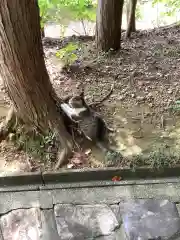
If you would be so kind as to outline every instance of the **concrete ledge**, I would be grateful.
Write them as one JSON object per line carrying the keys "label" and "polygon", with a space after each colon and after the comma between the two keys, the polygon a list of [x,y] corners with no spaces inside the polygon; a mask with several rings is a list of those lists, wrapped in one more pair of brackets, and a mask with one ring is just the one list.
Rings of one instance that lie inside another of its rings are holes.
{"label": "concrete ledge", "polygon": [[16,173],[8,175],[0,176],[0,188],[3,187],[15,186],[19,185],[21,186],[25,185],[38,184],[43,184],[42,176],[41,172],[28,172],[24,173]]}
{"label": "concrete ledge", "polygon": [[77,182],[94,181],[111,181],[114,176],[120,176],[122,180],[143,179],[161,178],[168,177],[180,177],[180,166],[175,167],[177,168],[164,168],[159,170],[150,168],[138,168],[134,171],[131,170],[133,169],[126,168],[122,169],[118,168],[86,169],[64,170],[57,172],[46,172],[42,173],[43,180],[45,184],[54,183],[73,183]]}
{"label": "concrete ledge", "polygon": [[139,186],[144,185],[149,186],[165,184],[180,184],[180,178],[175,177],[173,178],[162,178],[143,180],[131,180],[112,182],[114,181],[93,181],[64,183],[59,182],[46,184],[45,185],[39,184],[18,185],[11,186],[0,186],[0,193],[16,192],[45,191],[57,190],[64,189],[62,190],[71,189],[78,189],[89,188],[87,189],[100,188],[105,189],[111,187],[123,187],[129,186],[133,187],[137,185]]}
{"label": "concrete ledge", "polygon": [[132,169],[126,168],[122,169],[118,168],[86,169],[63,170],[56,172],[38,172],[18,174],[13,174],[4,176],[0,176],[0,189],[6,187],[14,186],[37,185],[41,186],[51,184],[61,184],[86,183],[90,184],[91,183],[103,181],[108,181],[115,184],[112,180],[115,175],[121,178],[121,182],[124,181],[130,181],[136,185],[135,181],[142,179],[143,181],[147,180],[146,181],[158,178],[163,178],[180,177],[180,166],[172,168],[166,168],[157,170],[157,169],[146,168],[142,167],[143,168],[138,168],[133,172]]}
{"label": "concrete ledge", "polygon": [[115,182],[111,181],[95,181],[79,182],[63,183],[59,182],[55,183],[51,183],[44,185],[40,186],[40,190],[44,190],[61,189],[76,189],[81,188],[79,189],[86,188],[90,188],[88,189],[95,188],[102,188],[118,186],[131,186],[133,187],[135,185],[149,185],[168,184],[179,184],[180,182],[180,178],[157,178],[159,179],[140,180],[135,180],[119,181]]}

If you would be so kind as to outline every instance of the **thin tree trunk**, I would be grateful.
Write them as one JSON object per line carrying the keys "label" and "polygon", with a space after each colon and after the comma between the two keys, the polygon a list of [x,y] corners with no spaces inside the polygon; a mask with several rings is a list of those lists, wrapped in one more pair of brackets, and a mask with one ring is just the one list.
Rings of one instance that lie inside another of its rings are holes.
{"label": "thin tree trunk", "polygon": [[100,50],[107,51],[111,49],[116,50],[120,48],[121,32],[122,12],[124,0],[99,0],[98,3],[97,11],[96,28],[96,42],[97,46]]}
{"label": "thin tree trunk", "polygon": [[[44,38],[45,37],[45,33],[44,26],[42,28],[42,25],[40,29],[41,33],[41,37]],[[42,17],[40,17],[40,24],[42,20]]]}
{"label": "thin tree trunk", "polygon": [[23,122],[36,128],[45,134],[50,129],[56,133],[57,138],[60,142],[61,147],[64,151],[59,152],[59,164],[61,164],[69,154],[72,147],[72,142],[71,137],[67,132],[59,113],[56,111],[56,107],[54,99],[55,94],[50,81],[45,65],[43,54],[43,49],[41,39],[40,26],[39,9],[37,4],[37,0],[15,0],[11,1],[7,0],[1,0],[0,9],[0,62],[1,60],[0,68],[0,72],[6,88],[7,88],[9,96],[14,106],[17,116],[23,120]]}
{"label": "thin tree trunk", "polygon": [[81,23],[83,27],[84,33],[84,35],[87,35],[85,24],[83,19],[81,19]]}
{"label": "thin tree trunk", "polygon": [[130,14],[131,4],[131,0],[127,0],[126,3],[126,16],[127,26],[128,26]]}
{"label": "thin tree trunk", "polygon": [[128,19],[128,24],[126,33],[126,37],[129,38],[131,34],[131,33],[136,31],[136,21],[135,14],[136,10],[137,0],[132,0],[127,4],[130,4],[130,11]]}
{"label": "thin tree trunk", "polygon": [[41,28],[41,37],[44,38],[45,36],[45,32],[44,28],[45,27]]}

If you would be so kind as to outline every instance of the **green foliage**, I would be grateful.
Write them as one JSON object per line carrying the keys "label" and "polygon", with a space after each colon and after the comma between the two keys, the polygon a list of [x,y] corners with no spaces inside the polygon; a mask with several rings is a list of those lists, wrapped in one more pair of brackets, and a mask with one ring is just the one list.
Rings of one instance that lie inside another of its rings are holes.
{"label": "green foliage", "polygon": [[109,152],[108,150],[105,156],[105,164],[109,166],[113,166],[121,162],[121,161],[123,157],[120,152],[115,152],[117,151],[110,150]]}
{"label": "green foliage", "polygon": [[156,146],[154,145],[152,148],[151,152],[150,152],[146,154],[142,154],[134,156],[130,164],[133,171],[134,171],[138,168],[136,167],[148,166],[153,169],[160,169],[168,167],[172,167],[180,163],[180,153],[179,149],[175,149],[170,147],[163,143],[163,144]]}
{"label": "green foliage", "polygon": [[70,11],[72,15],[74,20],[83,20],[85,19],[89,21],[95,21],[96,15],[95,9],[95,5],[94,5],[92,0],[59,0],[59,4],[58,5],[59,9],[63,9],[65,8]]}
{"label": "green foliage", "polygon": [[53,8],[54,8],[54,4],[53,1],[49,0],[38,0],[38,2],[40,10],[41,23],[41,27],[44,27],[44,25],[47,21],[52,19],[51,15],[52,16],[50,13]]}
{"label": "green foliage", "polygon": [[153,8],[156,4],[160,3],[164,4],[164,5],[166,8],[165,12],[161,12],[161,16],[173,16],[179,12],[180,10],[180,1],[178,0],[153,0],[152,4]]}
{"label": "green foliage", "polygon": [[140,5],[140,2],[138,2],[136,7],[136,11],[135,16],[136,14],[136,20],[142,20],[143,19],[142,6],[142,2]]}
{"label": "green foliage", "polygon": [[150,167],[153,168],[158,169],[162,168],[175,166],[175,165],[179,163],[180,158],[180,154],[177,150],[176,152],[175,150],[165,146],[162,146],[158,148],[153,149],[155,150],[151,152],[148,157],[148,161],[150,162]]}
{"label": "green foliage", "polygon": [[65,19],[72,20],[81,20],[95,21],[96,17],[96,10],[95,12],[96,6],[92,0],[37,0],[40,8],[41,24],[42,28],[46,22],[51,21],[55,21],[59,23]]}
{"label": "green foliage", "polygon": [[65,66],[69,66],[75,62],[78,58],[76,53],[75,53],[79,46],[78,45],[73,43],[68,43],[70,44],[66,45],[67,46],[63,48],[58,51],[57,50],[56,56],[62,60],[64,62]]}
{"label": "green foliage", "polygon": [[14,143],[17,148],[18,149],[23,150],[28,154],[33,157],[38,158],[42,160],[50,160],[55,159],[56,155],[55,146],[55,134],[54,134],[51,132],[46,132],[48,133],[44,136],[40,134],[36,131],[31,129],[32,130],[24,129],[20,124],[14,131],[15,131],[15,133],[11,139]]}
{"label": "green foliage", "polygon": [[170,110],[171,109],[175,111],[180,111],[180,100],[177,100],[174,105],[170,106]]}

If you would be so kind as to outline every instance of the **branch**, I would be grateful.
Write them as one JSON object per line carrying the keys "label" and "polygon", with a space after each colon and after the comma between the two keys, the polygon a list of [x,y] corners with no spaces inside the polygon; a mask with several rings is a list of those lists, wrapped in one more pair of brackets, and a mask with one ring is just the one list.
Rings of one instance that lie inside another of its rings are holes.
{"label": "branch", "polygon": [[94,103],[88,104],[89,107],[96,107],[101,104],[108,99],[113,92],[115,84],[116,83],[113,83],[109,92],[103,99],[99,101]]}

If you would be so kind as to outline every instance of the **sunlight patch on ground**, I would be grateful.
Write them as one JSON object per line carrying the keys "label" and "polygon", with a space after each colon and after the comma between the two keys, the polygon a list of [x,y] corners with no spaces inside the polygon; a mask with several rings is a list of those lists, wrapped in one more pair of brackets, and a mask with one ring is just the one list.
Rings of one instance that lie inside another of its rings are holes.
{"label": "sunlight patch on ground", "polygon": [[3,103],[2,106],[0,103],[0,120],[6,116],[8,112],[9,109],[6,105],[5,107]]}
{"label": "sunlight patch on ground", "polygon": [[10,157],[12,157],[12,161],[8,160],[7,162],[6,159],[2,156],[0,156],[0,176],[4,176],[8,174],[18,173],[22,172],[26,172],[28,171],[27,166],[28,165],[24,162],[22,162],[20,158],[16,159],[17,160],[13,159],[13,156]]}
{"label": "sunlight patch on ground", "polygon": [[180,148],[180,120],[176,119],[174,127],[174,116],[168,118],[168,121],[165,121],[167,125],[163,126],[155,121],[151,121],[150,117],[142,118],[138,114],[139,110],[143,110],[145,115],[147,111],[150,111],[146,107],[138,109],[140,107],[135,106],[130,109],[132,110],[118,108],[118,109],[114,117],[114,125],[117,130],[113,137],[115,139],[116,145],[115,149],[121,152],[123,156],[133,156],[138,155],[144,152],[151,152],[154,147],[159,147],[163,144],[170,146],[174,149]]}

